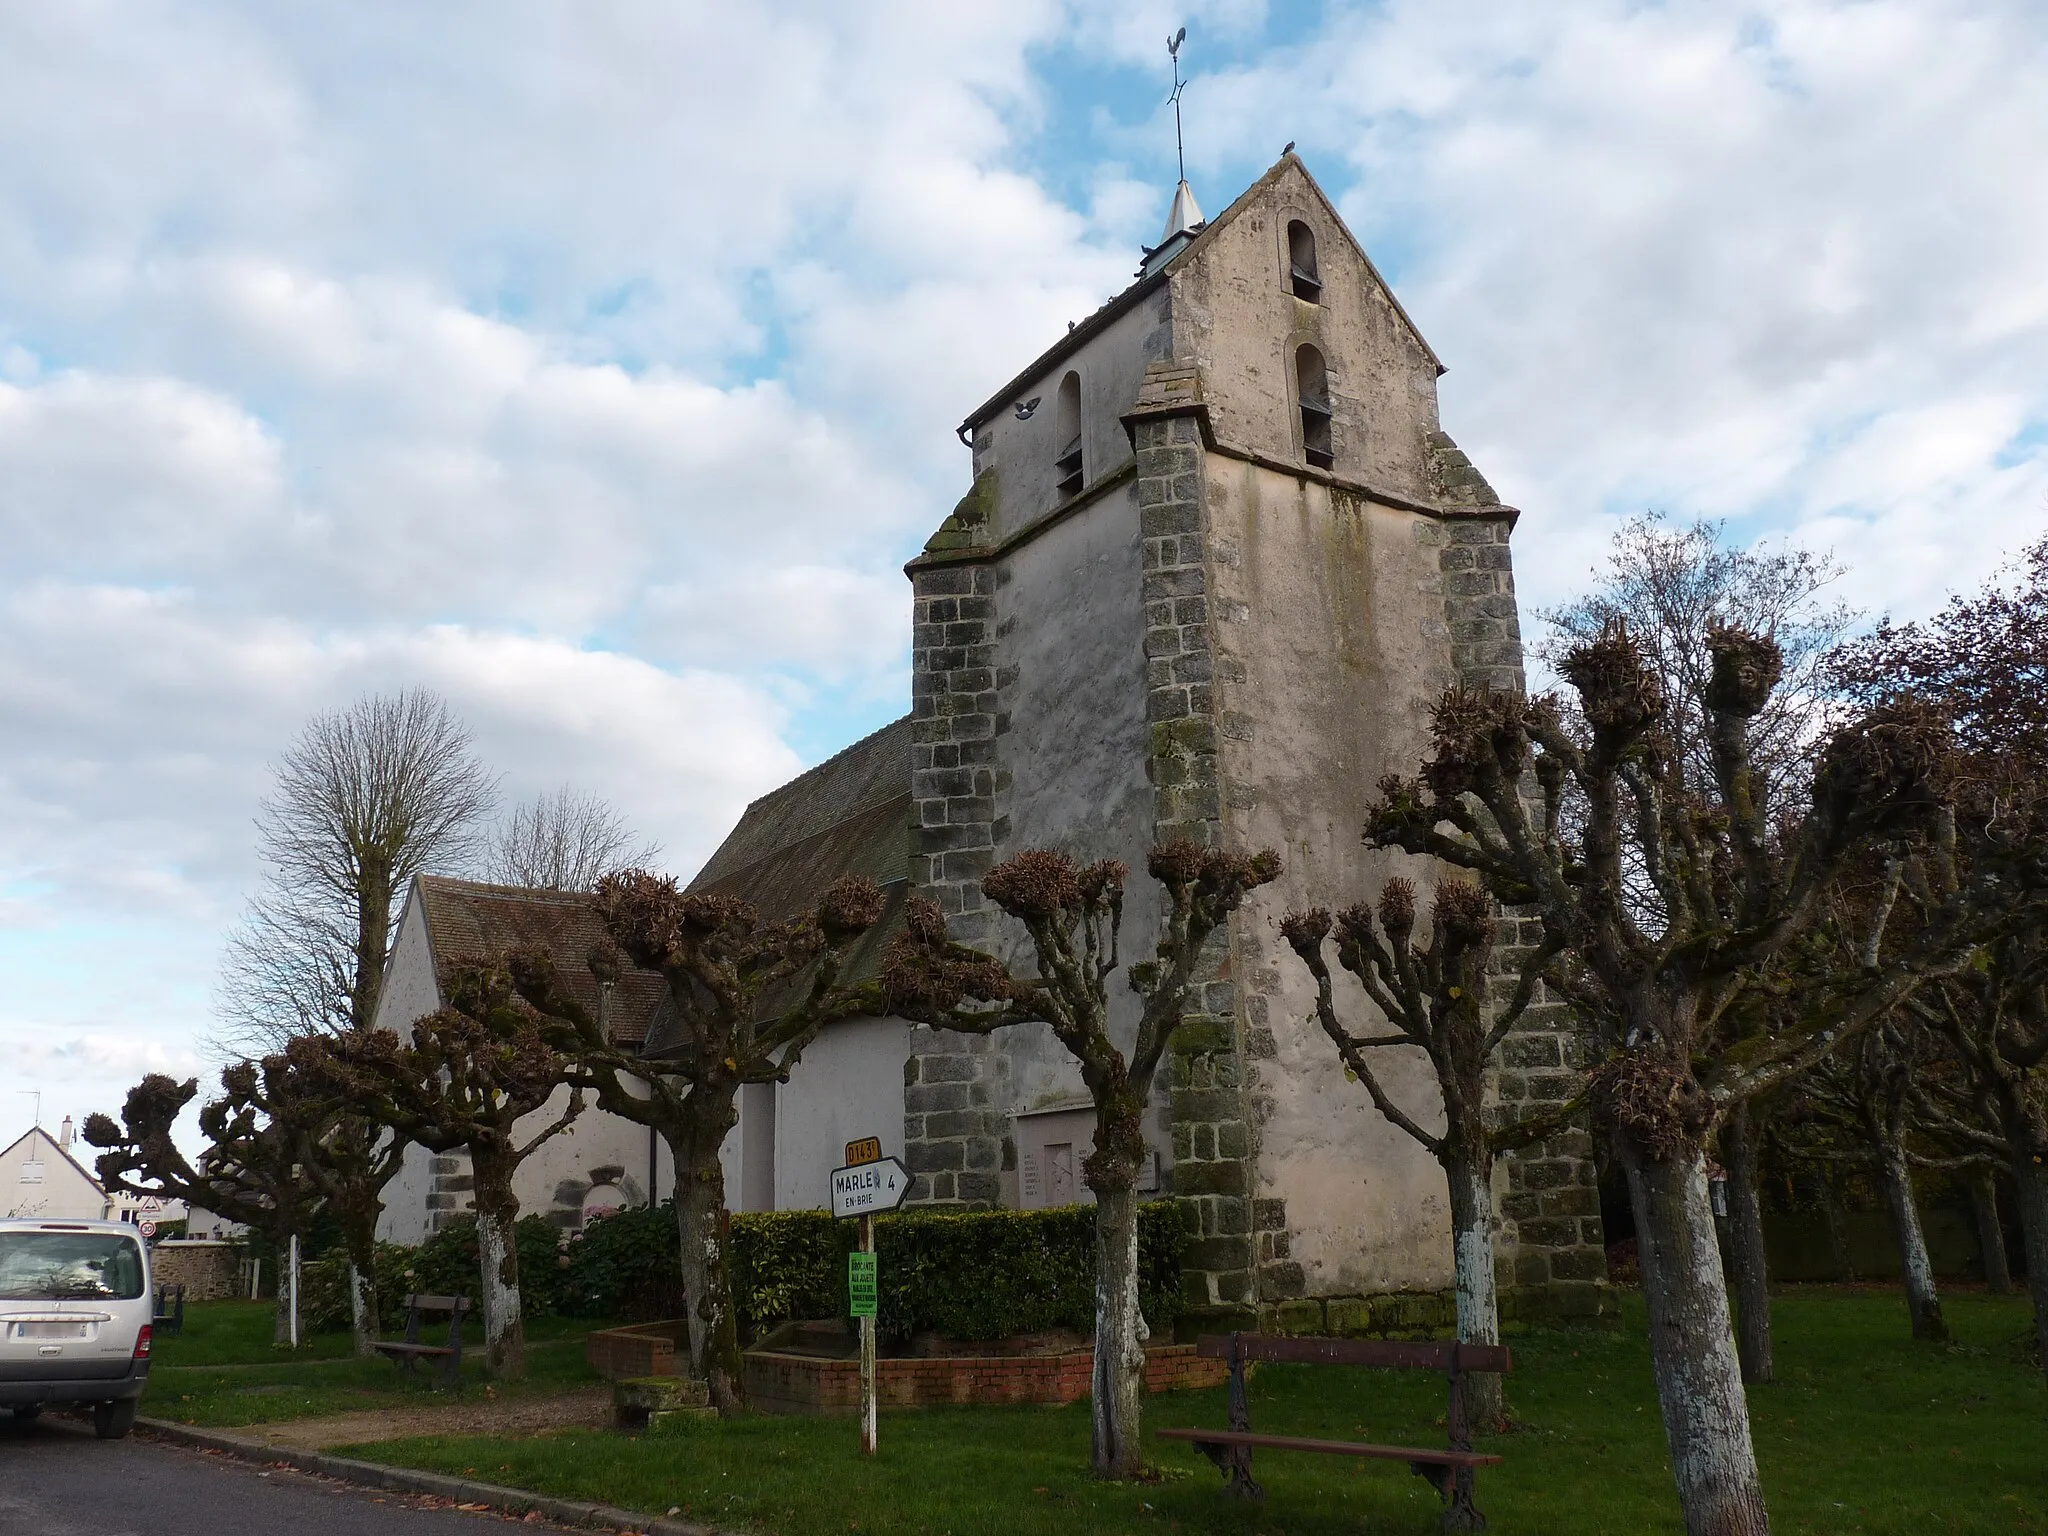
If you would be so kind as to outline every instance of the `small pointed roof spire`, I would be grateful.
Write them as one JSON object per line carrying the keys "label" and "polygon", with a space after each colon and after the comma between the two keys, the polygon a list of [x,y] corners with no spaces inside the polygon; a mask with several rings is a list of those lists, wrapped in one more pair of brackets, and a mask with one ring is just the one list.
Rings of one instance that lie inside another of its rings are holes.
{"label": "small pointed roof spire", "polygon": [[1160,244],[1163,246],[1177,234],[1198,232],[1205,220],[1187,180],[1181,179],[1175,191]]}
{"label": "small pointed roof spire", "polygon": [[1151,276],[1188,244],[1203,227],[1204,219],[1185,176],[1185,161],[1181,122],[1180,103],[1185,84],[1178,73],[1178,53],[1187,36],[1184,25],[1167,43],[1173,71],[1173,88],[1169,99],[1174,108],[1175,117],[1178,181],[1159,246],[1146,249],[1139,273],[1140,277]]}

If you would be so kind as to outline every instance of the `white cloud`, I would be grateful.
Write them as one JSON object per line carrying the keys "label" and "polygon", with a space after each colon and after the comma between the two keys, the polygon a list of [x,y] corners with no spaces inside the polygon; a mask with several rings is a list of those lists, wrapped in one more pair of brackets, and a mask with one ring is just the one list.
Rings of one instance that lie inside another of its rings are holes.
{"label": "white cloud", "polygon": [[[1447,360],[1446,422],[1504,492],[1528,510],[1517,543],[1526,588],[1555,595],[1585,568],[1588,519],[1648,505],[1733,517],[1841,541],[1858,602],[1923,610],[1949,586],[1971,583],[2040,524],[2041,457],[2014,476],[1996,462],[2024,426],[2048,417],[2038,360],[2048,346],[2048,295],[2037,275],[2048,240],[2048,189],[2027,169],[2029,146],[2048,140],[2048,96],[2019,87],[2048,57],[2048,28],[2031,5],[1908,0],[1640,7],[1610,0],[1533,8],[1407,2],[1339,17],[1321,46],[1242,72],[1217,92],[1242,123],[1289,120],[1370,246],[1386,240],[1400,259],[1402,297]],[[1967,511],[1974,537],[1937,560],[1897,560]]]}

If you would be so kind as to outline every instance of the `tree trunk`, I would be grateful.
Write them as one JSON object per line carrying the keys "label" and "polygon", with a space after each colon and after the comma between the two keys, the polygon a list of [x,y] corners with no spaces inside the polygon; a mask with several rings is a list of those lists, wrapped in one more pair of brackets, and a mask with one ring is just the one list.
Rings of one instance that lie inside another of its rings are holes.
{"label": "tree trunk", "polygon": [[1857,1279],[1846,1228],[1846,1217],[1832,1178],[1825,1172],[1818,1176],[1821,1192],[1823,1220],[1839,1283],[1854,1283]]}
{"label": "tree trunk", "polygon": [[270,1234],[274,1250],[273,1268],[275,1297],[273,1347],[290,1348],[290,1272],[289,1253],[291,1234],[287,1231],[275,1231]]}
{"label": "tree trunk", "polygon": [[1998,1203],[1996,1169],[1990,1165],[1979,1165],[1969,1170],[1967,1184],[1972,1204],[1987,1291],[1993,1294],[2006,1294],[2013,1286]]}
{"label": "tree trunk", "polygon": [[1738,1306],[1736,1341],[1743,1382],[1752,1385],[1773,1381],[1772,1342],[1768,1270],[1758,1191],[1758,1143],[1761,1129],[1747,1102],[1737,1105],[1725,1123],[1721,1138],[1722,1158],[1726,1171],[1728,1254]]}
{"label": "tree trunk", "polygon": [[727,1262],[722,1165],[713,1156],[706,1167],[691,1168],[687,1148],[671,1145],[677,1160],[677,1212],[692,1373],[706,1385],[711,1404],[722,1416],[737,1412],[743,1405],[743,1363]]}
{"label": "tree trunk", "polygon": [[366,1358],[374,1356],[381,1325],[379,1299],[376,1285],[374,1224],[350,1221],[345,1232],[348,1260],[347,1271],[355,1355]]}
{"label": "tree trunk", "polygon": [[1669,1451],[1688,1536],[1762,1536],[1769,1528],[1755,1457],[1702,1154],[1690,1148],[1671,1160],[1651,1161],[1626,1142],[1619,1150],[1630,1187],[1649,1322],[1652,1359]]}
{"label": "tree trunk", "polygon": [[[1458,1339],[1465,1343],[1492,1345],[1500,1342],[1493,1237],[1493,1208],[1490,1161],[1482,1156],[1476,1160],[1447,1150],[1446,1167],[1453,1227]],[[1472,1428],[1481,1433],[1504,1433],[1508,1419],[1501,1377],[1495,1373],[1473,1373],[1466,1378],[1465,1399]]]}
{"label": "tree trunk", "polygon": [[358,868],[358,930],[356,938],[355,972],[351,989],[350,1022],[354,1029],[366,1032],[373,1027],[381,989],[389,932],[389,916],[394,893],[387,861],[376,858],[364,858]]}
{"label": "tree trunk", "polygon": [[525,1373],[525,1347],[515,1231],[519,1205],[511,1187],[512,1165],[471,1147],[480,1267],[480,1290],[485,1339],[485,1368],[490,1375],[510,1380],[522,1379]]}
{"label": "tree trunk", "polygon": [[1133,1191],[1127,1186],[1119,1190],[1097,1190],[1096,1324],[1093,1366],[1092,1459],[1095,1475],[1116,1479],[1134,1478],[1142,1469],[1141,1427],[1145,1379],[1144,1343],[1150,1335],[1139,1308],[1137,1211]]}
{"label": "tree trunk", "polygon": [[2014,1156],[2013,1169],[2018,1192],[2027,1274],[2033,1305],[2039,1363],[2044,1373],[2048,1373],[2048,1164],[2037,1160],[2024,1147]]}
{"label": "tree trunk", "polygon": [[1943,1343],[1949,1338],[1912,1185],[1910,1169],[1903,1150],[1894,1143],[1882,1146],[1879,1153],[1879,1172],[1892,1213],[1900,1248],[1903,1274],[1913,1337]]}

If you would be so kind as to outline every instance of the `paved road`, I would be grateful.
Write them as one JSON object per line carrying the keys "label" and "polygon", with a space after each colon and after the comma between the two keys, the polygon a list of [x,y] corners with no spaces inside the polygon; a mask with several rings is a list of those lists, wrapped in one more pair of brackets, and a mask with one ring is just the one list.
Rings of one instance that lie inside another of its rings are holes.
{"label": "paved road", "polygon": [[[0,1536],[326,1536],[482,1536],[493,1527],[503,1529],[508,1517],[426,1507],[427,1501],[183,1449],[136,1436],[117,1442],[101,1442],[77,1422],[50,1415],[24,1427],[0,1412]],[[525,1524],[525,1530],[560,1528]]]}

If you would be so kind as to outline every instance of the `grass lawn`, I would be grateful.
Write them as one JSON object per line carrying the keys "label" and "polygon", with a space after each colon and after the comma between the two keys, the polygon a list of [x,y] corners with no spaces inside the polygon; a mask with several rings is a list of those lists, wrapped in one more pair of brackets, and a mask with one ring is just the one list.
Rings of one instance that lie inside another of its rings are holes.
{"label": "grass lawn", "polygon": [[[389,1359],[355,1359],[350,1334],[343,1332],[314,1335],[296,1352],[272,1345],[273,1313],[269,1302],[216,1302],[188,1306],[183,1336],[159,1338],[154,1344],[150,1382],[141,1406],[144,1414],[202,1426],[229,1427],[434,1401],[437,1391],[424,1366],[417,1380],[408,1380]],[[496,1395],[540,1394],[597,1381],[584,1361],[583,1339],[591,1324],[583,1319],[540,1318],[527,1320],[529,1378],[523,1383],[493,1386]],[[473,1318],[465,1328],[465,1358],[460,1391],[470,1395],[483,1390],[481,1325]],[[445,1318],[432,1337],[446,1338]]]}
{"label": "grass lawn", "polygon": [[[1156,1484],[1101,1486],[1087,1478],[1087,1404],[1063,1409],[934,1410],[885,1416],[878,1459],[862,1462],[851,1421],[761,1417],[640,1436],[566,1430],[524,1438],[423,1438],[352,1449],[350,1454],[657,1512],[678,1506],[697,1518],[789,1536],[858,1532],[913,1536],[1135,1532],[1252,1533],[1273,1536],[1436,1532],[1436,1496],[1399,1465],[1261,1452],[1256,1469],[1269,1494],[1262,1506],[1226,1501],[1214,1470],[1187,1445],[1155,1442]],[[1776,1301],[1780,1383],[1751,1392],[1756,1439],[1777,1532],[2048,1533],[2048,1389],[2022,1355],[2030,1326],[2025,1300],[1958,1293],[1945,1301],[1958,1342],[1948,1349],[1914,1344],[1897,1293],[1797,1287]],[[1480,1475],[1478,1501],[1497,1532],[1583,1536],[1681,1531],[1647,1359],[1640,1299],[1630,1299],[1618,1332],[1536,1331],[1517,1337],[1510,1400],[1525,1426],[1488,1444],[1507,1464]],[[1326,1367],[1265,1367],[1253,1377],[1252,1418],[1258,1429],[1397,1443],[1441,1444],[1442,1386],[1428,1376]],[[1148,1425],[1223,1423],[1221,1390],[1152,1399]]]}

